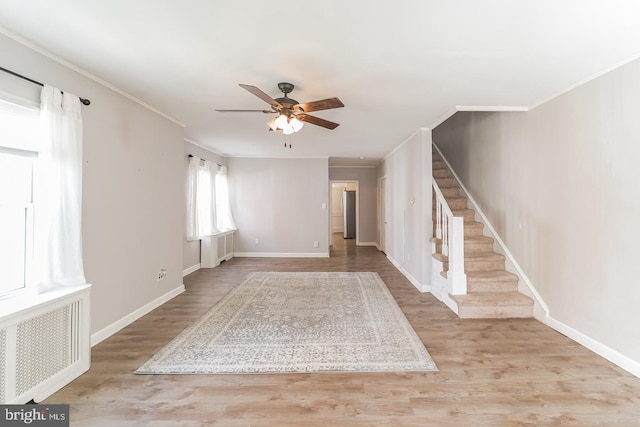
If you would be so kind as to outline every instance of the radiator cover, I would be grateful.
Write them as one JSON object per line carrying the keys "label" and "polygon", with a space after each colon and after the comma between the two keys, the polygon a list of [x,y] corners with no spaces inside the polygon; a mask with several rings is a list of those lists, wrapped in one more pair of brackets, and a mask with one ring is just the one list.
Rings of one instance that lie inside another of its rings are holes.
{"label": "radiator cover", "polygon": [[[7,314],[3,313],[0,318],[0,386],[0,403],[21,404],[32,400],[40,402],[89,369],[90,363],[90,330],[89,325],[90,285],[83,286],[59,290],[40,295],[20,297],[22,304],[14,304],[16,308]],[[3,308],[9,302],[3,301]]]}

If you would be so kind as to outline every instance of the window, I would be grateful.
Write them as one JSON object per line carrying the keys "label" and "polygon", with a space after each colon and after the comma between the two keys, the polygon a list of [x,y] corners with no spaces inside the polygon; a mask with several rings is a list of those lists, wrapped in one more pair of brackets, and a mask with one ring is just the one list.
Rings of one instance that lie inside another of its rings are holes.
{"label": "window", "polygon": [[0,298],[25,288],[29,282],[28,274],[33,254],[33,219],[34,215],[33,192],[34,175],[37,157],[37,150],[41,136],[40,129],[39,110],[6,102],[0,100]]}
{"label": "window", "polygon": [[188,173],[187,190],[187,231],[186,236],[189,241],[196,240],[209,236],[237,229],[232,216],[229,201],[226,167],[215,164],[207,160],[201,165],[201,158],[190,156]]}

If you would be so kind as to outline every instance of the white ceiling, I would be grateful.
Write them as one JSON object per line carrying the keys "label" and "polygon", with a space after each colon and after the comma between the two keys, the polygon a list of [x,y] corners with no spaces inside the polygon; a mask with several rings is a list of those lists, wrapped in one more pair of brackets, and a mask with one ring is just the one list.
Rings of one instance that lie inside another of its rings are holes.
{"label": "white ceiling", "polygon": [[[274,1],[254,0],[120,0],[98,1],[76,0],[0,0],[0,27],[114,85],[185,125],[186,138],[226,156],[290,157],[337,156],[336,164],[374,164],[422,127],[432,127],[456,107],[532,107],[578,83],[640,54],[640,1],[584,0],[375,0]],[[268,115],[257,113],[216,113],[215,108],[244,109],[269,108],[266,103],[239,87],[239,83],[255,85],[273,97],[279,97],[277,82],[288,81],[297,85],[290,97],[305,102],[336,96],[344,102],[345,108],[315,112],[316,116],[340,123],[337,129],[329,130],[308,124],[291,138],[293,148],[283,148],[284,135],[267,131]]]}

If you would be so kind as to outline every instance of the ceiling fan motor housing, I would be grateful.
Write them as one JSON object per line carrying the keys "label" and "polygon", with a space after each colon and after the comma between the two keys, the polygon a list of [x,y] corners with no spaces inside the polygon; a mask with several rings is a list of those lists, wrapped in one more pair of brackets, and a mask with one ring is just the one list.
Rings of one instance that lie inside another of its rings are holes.
{"label": "ceiling fan motor housing", "polygon": [[[278,87],[284,95],[284,97],[274,99],[278,102],[287,110],[291,110],[294,106],[299,104],[298,101],[288,97],[287,95],[292,92],[295,87],[292,83],[284,82],[278,83]],[[288,115],[290,114],[285,114]]]}
{"label": "ceiling fan motor housing", "polygon": [[284,82],[279,82],[278,85],[279,90],[285,94],[285,95],[292,92],[295,87],[292,83]]}

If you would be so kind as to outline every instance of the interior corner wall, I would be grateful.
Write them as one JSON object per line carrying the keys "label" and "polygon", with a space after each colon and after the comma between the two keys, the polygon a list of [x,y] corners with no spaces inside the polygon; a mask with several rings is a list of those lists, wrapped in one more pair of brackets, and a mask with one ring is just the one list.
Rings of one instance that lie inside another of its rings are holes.
{"label": "interior corner wall", "polygon": [[434,140],[497,231],[549,308],[550,324],[583,337],[605,353],[640,368],[640,295],[637,241],[640,236],[640,195],[638,188],[640,177],[640,61],[635,61],[560,96],[526,113],[458,113],[434,130]]}
{"label": "interior corner wall", "polygon": [[329,179],[334,181],[347,180],[357,180],[359,183],[358,193],[359,201],[359,230],[358,241],[364,244],[377,243],[377,174],[375,168],[350,167],[329,167]]}
{"label": "interior corner wall", "polygon": [[431,142],[431,130],[421,129],[386,158],[377,169],[378,179],[387,177],[387,195],[386,214],[388,221],[386,240],[386,254],[393,264],[422,291],[429,291],[431,282],[431,245],[429,241],[432,233],[432,209],[431,186],[432,167],[431,158],[432,149]]}
{"label": "interior corner wall", "polygon": [[[234,236],[234,256],[285,256],[326,257],[329,253],[329,175],[328,158],[251,158],[229,157],[227,160],[231,207],[238,230]],[[318,242],[318,248],[314,247],[314,242]]]}
{"label": "interior corner wall", "polygon": [[182,263],[183,271],[187,271],[196,268],[200,263],[200,240],[191,241],[187,241],[186,236],[186,213],[187,203],[186,198],[188,182],[188,177],[189,155],[193,155],[205,160],[208,160],[220,165],[226,165],[226,160],[225,158],[190,142],[184,140],[183,166],[184,164],[183,179],[184,184],[183,193],[183,213],[185,220],[182,226],[183,236],[183,254]]}
{"label": "interior corner wall", "polygon": [[[47,57],[5,36],[0,34],[0,50],[2,54],[3,67],[91,100],[91,106],[82,106],[83,124],[83,240],[85,276],[91,285],[91,334],[116,325],[124,326],[121,320],[129,318],[164,296],[171,295],[182,287],[183,191],[183,128],[123,96]],[[8,85],[24,85],[25,81],[16,78],[1,80]],[[156,280],[160,268],[167,268],[167,277],[161,281]]]}

